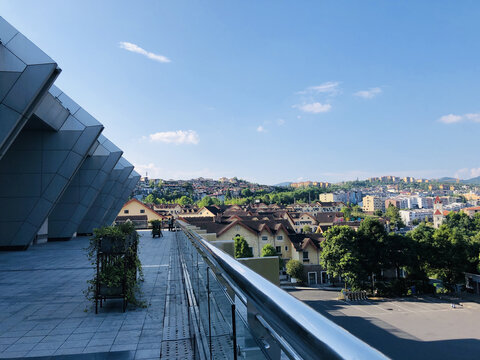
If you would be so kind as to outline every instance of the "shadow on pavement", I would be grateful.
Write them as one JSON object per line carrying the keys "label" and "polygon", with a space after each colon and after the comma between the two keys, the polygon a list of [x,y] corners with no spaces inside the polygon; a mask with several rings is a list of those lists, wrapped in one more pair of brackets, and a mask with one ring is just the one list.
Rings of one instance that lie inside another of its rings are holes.
{"label": "shadow on pavement", "polygon": [[[340,310],[341,305],[338,301],[322,300],[321,305],[316,301],[303,301],[308,305],[322,314],[357,337],[393,359],[478,359],[480,356],[480,340],[476,339],[458,339],[434,341],[422,341],[409,334],[391,326],[377,318],[370,320],[366,318],[360,317],[340,315],[340,311],[335,312],[339,315],[332,316],[328,311]],[[452,301],[445,300],[445,304]],[[354,304],[360,306],[360,302]],[[381,322],[382,327],[378,326]]]}

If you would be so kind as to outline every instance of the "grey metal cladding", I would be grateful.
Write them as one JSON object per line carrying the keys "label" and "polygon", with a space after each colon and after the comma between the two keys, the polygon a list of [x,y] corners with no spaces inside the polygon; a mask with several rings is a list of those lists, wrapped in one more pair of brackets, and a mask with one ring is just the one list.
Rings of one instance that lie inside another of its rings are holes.
{"label": "grey metal cladding", "polygon": [[110,152],[102,145],[108,140],[101,134],[95,144],[96,148],[92,155],[87,157],[58,202],[48,219],[49,225],[49,238],[71,238],[77,230],[89,211],[107,180],[115,165],[119,160],[121,156],[121,151],[116,147],[110,147],[118,151]]}
{"label": "grey metal cladding", "polygon": [[34,112],[34,114],[53,130],[58,131],[66,121],[70,114],[68,110],[49,92],[43,98]]}
{"label": "grey metal cladding", "polygon": [[105,218],[105,223],[108,224],[114,223],[113,222],[118,215],[121,209],[135,188],[135,187],[140,180],[141,176],[134,170],[130,175],[128,179],[127,183],[121,195],[114,204]]}
{"label": "grey metal cladding", "polygon": [[0,119],[0,159],[3,157],[28,120],[30,116],[60,72],[60,70],[55,62],[0,16]]}
{"label": "grey metal cladding", "polygon": [[104,185],[87,213],[78,228],[77,232],[81,234],[85,234],[92,233],[94,228],[100,227],[101,220],[105,214],[106,210],[105,211],[104,206],[111,201],[111,191],[114,185],[116,180],[119,176],[123,169],[123,167],[117,167],[118,163],[110,173]]}
{"label": "grey metal cladding", "polygon": [[112,209],[113,209],[118,201],[123,197],[123,193],[125,192],[125,188],[128,187],[129,179],[130,175],[133,171],[133,165],[124,160],[123,164],[126,165],[122,171],[122,173],[116,180],[111,192],[111,196],[113,199],[110,204],[106,203],[104,207],[105,211],[102,218],[100,222],[101,226],[110,225],[113,220],[109,222],[108,220],[111,216]]}
{"label": "grey metal cladding", "polygon": [[[86,127],[82,130],[63,130],[55,131],[50,127],[32,127],[28,124],[17,137],[5,155],[0,161],[0,184],[4,184],[5,179],[10,179],[11,186],[9,193],[2,193],[0,197],[0,203],[13,205],[20,211],[11,212],[12,206],[1,206],[0,211],[0,227],[14,236],[0,238],[0,246],[17,246],[24,247],[31,243],[39,229],[52,211],[56,203],[84,161],[90,148],[95,142],[104,127],[100,126]],[[27,197],[24,183],[25,175],[30,176],[31,187],[36,192]],[[89,146],[76,146],[80,141],[89,142]],[[38,121],[38,114],[31,117],[31,121]],[[9,227],[17,227],[15,231],[10,230]],[[18,223],[22,225],[17,229]],[[46,114],[50,114],[47,110]]]}
{"label": "grey metal cladding", "polygon": [[4,19],[4,18],[0,16],[0,42],[4,43],[8,43],[18,32],[18,30],[16,29]]}

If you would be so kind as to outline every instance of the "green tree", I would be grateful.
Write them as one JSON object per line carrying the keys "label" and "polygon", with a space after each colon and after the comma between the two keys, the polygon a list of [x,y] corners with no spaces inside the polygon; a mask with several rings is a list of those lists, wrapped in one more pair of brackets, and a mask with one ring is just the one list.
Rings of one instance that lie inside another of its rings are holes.
{"label": "green tree", "polygon": [[395,206],[393,204],[389,204],[389,205],[386,211],[386,216],[390,219],[390,223],[394,228],[399,229],[400,229],[406,226],[405,225],[402,220],[400,214],[399,209]]}
{"label": "green tree", "polygon": [[154,194],[149,194],[148,196],[143,199],[144,203],[148,204],[152,204],[154,202],[155,198],[153,195]]}
{"label": "green tree", "polygon": [[287,274],[294,278],[304,281],[304,269],[303,265],[300,261],[296,260],[289,260],[286,265],[286,270]]}
{"label": "green tree", "polygon": [[366,274],[360,263],[357,241],[357,233],[351,228],[347,226],[341,226],[335,225],[327,231],[325,240],[322,244],[322,251],[320,257],[320,262],[328,274],[333,278],[341,277],[352,286],[356,286],[361,284],[362,280],[366,278]]}
{"label": "green tree", "polygon": [[361,223],[357,233],[358,240],[357,241],[358,251],[360,255],[361,262],[363,269],[370,274],[375,273],[379,273],[382,267],[385,243],[384,244],[387,234],[384,225],[379,220],[372,218],[366,218]]}
{"label": "green tree", "polygon": [[210,196],[206,196],[200,200],[197,204],[199,208],[201,208],[207,206],[214,205],[214,201]]}
{"label": "green tree", "polygon": [[231,194],[230,189],[227,189],[225,196],[225,200],[228,200],[232,198]]}
{"label": "green tree", "polygon": [[253,255],[252,251],[249,247],[247,242],[243,236],[237,236],[235,237],[234,238],[234,250],[235,258],[244,258],[253,257]]}
{"label": "green tree", "polygon": [[277,256],[276,250],[271,244],[267,244],[262,248],[261,252],[261,256],[263,257],[272,256]]}
{"label": "green tree", "polygon": [[352,211],[351,207],[347,206],[346,206],[342,208],[341,211],[343,214],[344,219],[347,221],[349,221],[352,215]]}
{"label": "green tree", "polygon": [[184,195],[180,198],[179,198],[177,203],[183,206],[193,204],[193,200],[189,197]]}
{"label": "green tree", "polygon": [[253,195],[250,189],[248,188],[243,189],[241,191],[241,195],[244,197],[249,197]]}
{"label": "green tree", "polygon": [[312,233],[312,228],[308,225],[304,225],[302,229],[303,231],[303,233]]}

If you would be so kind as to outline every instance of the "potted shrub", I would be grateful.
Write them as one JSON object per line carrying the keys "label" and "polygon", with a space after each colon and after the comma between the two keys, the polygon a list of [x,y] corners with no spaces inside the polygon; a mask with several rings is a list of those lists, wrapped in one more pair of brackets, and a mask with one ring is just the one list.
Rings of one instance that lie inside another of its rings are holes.
{"label": "potted shrub", "polygon": [[162,225],[162,221],[157,219],[153,220],[150,221],[150,222],[152,226],[152,237],[155,238],[155,236],[162,237],[163,235],[161,229]]}
{"label": "potted shrub", "polygon": [[303,272],[303,265],[300,261],[296,260],[290,260],[286,265],[286,270],[287,274],[291,277],[291,281],[292,283],[303,282],[304,275]]}
{"label": "potted shrub", "polygon": [[[95,300],[96,308],[96,313],[98,310],[98,301],[100,301],[100,307],[105,299],[122,298],[124,311],[128,302],[129,303],[136,305],[143,305],[136,297],[138,290],[138,280],[143,279],[143,275],[140,261],[138,257],[138,235],[132,223],[126,223],[116,226],[109,226],[94,230],[94,235],[90,240],[90,245],[88,249],[88,255],[92,265],[94,265],[96,270],[94,278],[88,281],[89,286],[86,292],[87,298]],[[137,271],[141,275],[137,279]]]}

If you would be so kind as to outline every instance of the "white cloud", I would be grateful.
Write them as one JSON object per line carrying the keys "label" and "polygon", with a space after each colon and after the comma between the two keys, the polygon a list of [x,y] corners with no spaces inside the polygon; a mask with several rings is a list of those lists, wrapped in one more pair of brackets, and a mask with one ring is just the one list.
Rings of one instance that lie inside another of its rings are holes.
{"label": "white cloud", "polygon": [[371,88],[368,90],[364,90],[354,93],[355,96],[360,97],[366,99],[371,99],[373,98],[382,92],[382,89],[378,87],[374,87],[376,88]]}
{"label": "white cloud", "polygon": [[152,60],[157,61],[163,63],[167,63],[171,62],[171,60],[165,56],[151,52],[147,51],[144,49],[135,44],[128,42],[119,42],[119,47],[128,51],[140,54]]}
{"label": "white cloud", "polygon": [[209,168],[178,170],[174,166],[170,166],[160,167],[153,163],[143,164],[134,163],[135,169],[140,175],[144,176],[148,173],[148,178],[176,179],[191,179],[200,177],[209,178],[218,178],[222,176],[232,177],[235,175],[230,172],[230,170],[226,171],[213,172]]}
{"label": "white cloud", "polygon": [[447,114],[449,115],[445,115],[440,118],[439,121],[444,123],[447,124],[455,123],[459,122],[463,120],[463,116],[451,114]]}
{"label": "white cloud", "polygon": [[178,130],[176,131],[159,132],[149,135],[150,141],[155,142],[160,142],[178,144],[199,144],[199,136],[196,131],[192,130]]}
{"label": "white cloud", "polygon": [[331,99],[340,93],[339,82],[326,82],[319,85],[312,86],[308,87],[304,90],[297,93],[298,95],[302,95],[299,98],[298,104],[292,107],[297,108],[303,112],[315,114],[327,112],[331,110],[332,106],[330,103]]}
{"label": "white cloud", "polygon": [[466,119],[467,119],[474,122],[480,122],[480,113],[469,113],[464,115]]}
{"label": "white cloud", "polygon": [[327,112],[331,110],[331,105],[329,104],[322,104],[319,102],[313,102],[315,103],[311,103],[300,105],[295,105],[294,107],[299,109],[304,112],[308,113],[312,113],[315,114]]}
{"label": "white cloud", "polygon": [[266,129],[261,125],[257,127],[256,131],[261,133],[264,132],[262,133],[266,132]]}
{"label": "white cloud", "polygon": [[439,118],[438,121],[446,124],[450,124],[462,122],[471,122],[480,123],[480,113],[466,113],[468,114],[461,115],[451,114],[445,115]]}
{"label": "white cloud", "polygon": [[280,118],[276,120],[277,125],[280,126],[282,126],[287,122],[283,119]]}
{"label": "white cloud", "polygon": [[457,171],[454,176],[455,178],[464,179],[468,179],[480,176],[480,168],[462,168]]}
{"label": "white cloud", "polygon": [[309,87],[308,90],[312,90],[312,91],[320,93],[336,93],[340,90],[338,89],[339,85],[339,82],[325,82],[325,83],[318,85]]}

